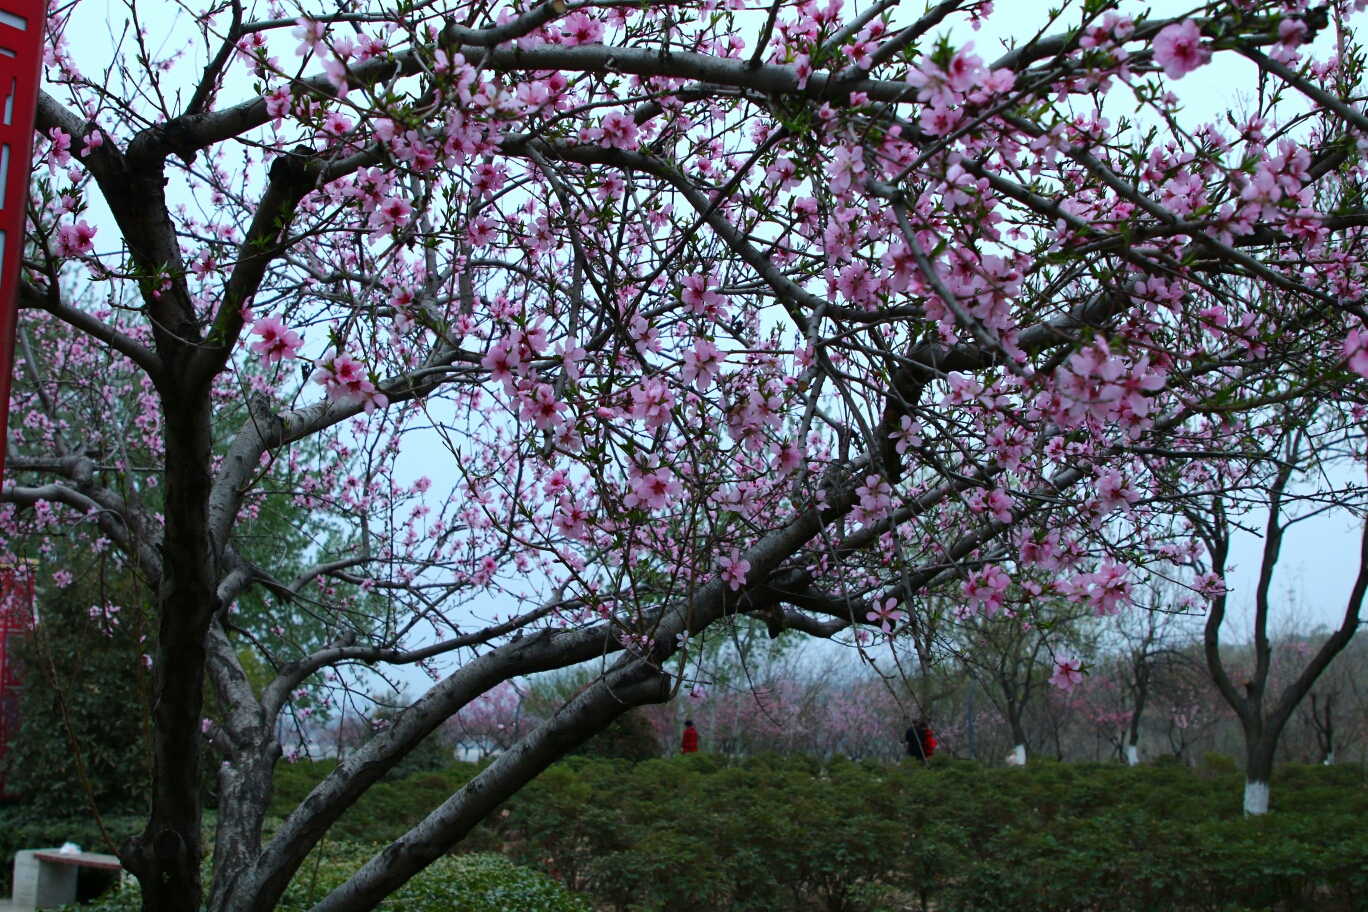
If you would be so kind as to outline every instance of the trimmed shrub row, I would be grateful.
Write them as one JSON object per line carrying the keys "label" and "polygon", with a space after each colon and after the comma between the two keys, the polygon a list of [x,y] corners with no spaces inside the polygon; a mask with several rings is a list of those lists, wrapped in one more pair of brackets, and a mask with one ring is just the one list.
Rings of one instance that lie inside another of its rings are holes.
{"label": "trimmed shrub row", "polygon": [[503,849],[618,910],[773,912],[817,908],[838,912],[905,909],[1044,912],[1276,909],[1368,910],[1368,791],[1357,768],[1287,768],[1274,783],[1274,812],[1260,819],[1242,818],[1240,775],[1182,768],[1066,765],[1038,761],[1025,770],[986,770],[968,763],[937,763],[930,769],[759,757],[734,766],[699,755],[638,764],[573,760],[549,770],[488,827]]}
{"label": "trimmed shrub row", "polygon": [[[642,762],[573,758],[550,769],[470,835],[458,854],[443,859],[383,905],[394,910],[469,912],[588,910],[583,894],[599,909],[620,912],[810,912],[886,912],[915,909],[943,912],[1243,912],[1247,910],[1368,910],[1368,787],[1359,767],[1286,767],[1274,778],[1272,814],[1250,820],[1241,816],[1241,775],[1218,762],[1201,771],[1175,766],[1066,765],[1036,760],[1025,770],[992,770],[937,758],[930,768],[763,756],[735,762],[709,754]],[[342,818],[292,883],[281,909],[302,911],[362,865],[381,843],[402,834],[474,774],[477,767],[460,765],[378,785]],[[0,812],[0,839],[17,847],[73,839],[73,827],[12,811]],[[330,765],[299,765],[279,770],[274,814],[286,815]],[[136,889],[106,898],[108,912],[136,909]],[[120,836],[137,822],[119,818]]]}

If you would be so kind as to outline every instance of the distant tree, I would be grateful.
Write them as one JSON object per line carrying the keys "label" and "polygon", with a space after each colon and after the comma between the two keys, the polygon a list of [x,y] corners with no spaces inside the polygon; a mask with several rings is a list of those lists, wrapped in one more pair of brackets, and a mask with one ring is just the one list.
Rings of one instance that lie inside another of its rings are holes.
{"label": "distant tree", "polygon": [[1122,613],[1114,617],[1109,628],[1114,637],[1110,645],[1116,660],[1118,675],[1128,696],[1129,712],[1118,749],[1124,747],[1125,761],[1132,766],[1139,764],[1139,743],[1142,720],[1163,665],[1171,659],[1179,611],[1171,603],[1174,599],[1166,597],[1173,588],[1160,586],[1152,590],[1152,601],[1146,611]]}
{"label": "distant tree", "polygon": [[[1204,513],[1188,507],[1186,514],[1211,555],[1213,597],[1205,626],[1204,651],[1207,667],[1218,692],[1238,717],[1245,742],[1245,813],[1253,816],[1268,812],[1269,786],[1279,739],[1296,709],[1337,655],[1348,646],[1358,629],[1363,601],[1368,588],[1368,520],[1364,525],[1357,576],[1346,603],[1341,624],[1313,651],[1298,673],[1294,670],[1277,693],[1270,690],[1274,645],[1269,636],[1272,586],[1285,534],[1294,525],[1333,506],[1363,504],[1362,492],[1326,491],[1315,486],[1318,479],[1326,477],[1321,446],[1327,455],[1334,452],[1324,439],[1344,430],[1331,416],[1330,427],[1313,420],[1321,410],[1312,408],[1270,447],[1266,487],[1267,517],[1262,530],[1264,541],[1254,600],[1252,667],[1242,681],[1232,677],[1221,651],[1221,628],[1226,618],[1228,594],[1224,581],[1235,521],[1230,514],[1227,495],[1215,495]],[[1293,487],[1294,478],[1313,486],[1308,493]],[[1241,488],[1258,483],[1240,479]]]}
{"label": "distant tree", "polygon": [[662,757],[661,737],[644,711],[636,709],[622,715],[602,731],[571,752],[574,755],[595,758],[622,759],[638,762]]}
{"label": "distant tree", "polygon": [[519,739],[524,718],[524,709],[529,700],[527,723],[533,725],[539,711],[550,713],[565,697],[556,702],[556,696],[544,693],[549,689],[559,693],[562,689],[553,675],[549,681],[545,678],[530,685],[507,681],[479,696],[464,707],[442,726],[448,739],[464,750],[474,750],[480,758],[509,749]]}
{"label": "distant tree", "polygon": [[1203,663],[1200,641],[1189,646],[1193,655],[1184,654],[1180,660],[1166,668],[1166,673],[1157,683],[1155,690],[1156,707],[1163,716],[1162,729],[1172,755],[1179,760],[1190,759],[1187,752],[1225,719],[1229,718],[1228,708],[1215,689]]}
{"label": "distant tree", "polygon": [[1320,751],[1320,761],[1326,765],[1334,764],[1335,758],[1335,733],[1333,711],[1336,692],[1332,690],[1319,695],[1313,691],[1310,695],[1310,721],[1316,737],[1316,743]]}
{"label": "distant tree", "polygon": [[1019,766],[1027,762],[1029,739],[1026,722],[1028,707],[1032,698],[1045,682],[1049,651],[1047,640],[1024,619],[1000,618],[992,621],[985,620],[969,626],[979,645],[968,661],[976,665],[980,678],[991,685],[990,693],[1010,731],[1012,747],[1009,762]]}

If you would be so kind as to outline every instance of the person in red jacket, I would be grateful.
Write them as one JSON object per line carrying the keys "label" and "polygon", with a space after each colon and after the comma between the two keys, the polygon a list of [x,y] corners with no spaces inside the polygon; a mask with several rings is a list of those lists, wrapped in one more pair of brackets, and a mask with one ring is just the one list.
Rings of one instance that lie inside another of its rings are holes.
{"label": "person in red jacket", "polygon": [[698,733],[694,727],[692,720],[686,720],[682,738],[681,753],[685,754],[698,752]]}
{"label": "person in red jacket", "polygon": [[905,739],[908,755],[915,759],[928,760],[934,753],[937,746],[937,741],[928,719],[923,716],[916,721],[905,733]]}

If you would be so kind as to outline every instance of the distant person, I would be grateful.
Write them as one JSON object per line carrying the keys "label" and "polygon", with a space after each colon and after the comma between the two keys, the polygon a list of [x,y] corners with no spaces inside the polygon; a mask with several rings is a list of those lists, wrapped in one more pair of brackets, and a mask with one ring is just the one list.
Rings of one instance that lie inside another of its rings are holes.
{"label": "distant person", "polygon": [[922,716],[906,731],[904,739],[906,744],[908,756],[924,761],[928,760],[935,752],[937,745],[937,741],[928,719]]}
{"label": "distant person", "polygon": [[681,753],[686,754],[694,753],[698,752],[698,733],[694,726],[692,720],[685,720],[682,738]]}

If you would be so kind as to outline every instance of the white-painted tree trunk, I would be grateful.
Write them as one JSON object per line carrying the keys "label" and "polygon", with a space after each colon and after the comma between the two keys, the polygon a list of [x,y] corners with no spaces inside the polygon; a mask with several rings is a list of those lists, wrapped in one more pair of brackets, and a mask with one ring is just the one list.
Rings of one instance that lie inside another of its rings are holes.
{"label": "white-painted tree trunk", "polygon": [[1246,816],[1260,815],[1268,813],[1269,795],[1269,783],[1252,780],[1247,780],[1244,795],[1244,812]]}
{"label": "white-painted tree trunk", "polygon": [[1138,750],[1138,746],[1134,744],[1127,745],[1127,761],[1129,766],[1135,766],[1139,764]]}
{"label": "white-painted tree trunk", "polygon": [[1023,767],[1027,764],[1026,744],[1016,744],[1013,749],[1013,765]]}
{"label": "white-painted tree trunk", "polygon": [[1324,761],[1324,765],[1328,766],[1335,764],[1335,754],[1332,749],[1327,755]]}

